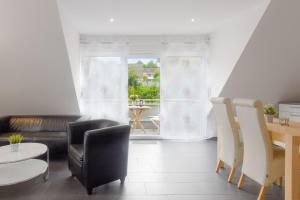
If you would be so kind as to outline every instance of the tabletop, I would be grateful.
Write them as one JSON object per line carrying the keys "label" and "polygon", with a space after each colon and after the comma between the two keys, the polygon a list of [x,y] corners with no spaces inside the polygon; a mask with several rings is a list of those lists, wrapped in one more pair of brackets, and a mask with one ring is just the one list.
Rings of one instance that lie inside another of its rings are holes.
{"label": "tabletop", "polygon": [[129,109],[151,109],[151,107],[149,106],[129,106]]}
{"label": "tabletop", "polygon": [[46,153],[48,149],[46,145],[39,143],[20,143],[19,150],[18,152],[12,152],[10,148],[10,145],[1,146],[0,149],[0,164],[10,163],[22,161],[37,157]]}

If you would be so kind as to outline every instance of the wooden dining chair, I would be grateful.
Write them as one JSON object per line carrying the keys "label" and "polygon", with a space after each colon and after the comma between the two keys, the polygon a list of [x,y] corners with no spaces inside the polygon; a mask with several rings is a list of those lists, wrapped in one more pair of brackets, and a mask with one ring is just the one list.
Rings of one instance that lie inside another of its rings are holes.
{"label": "wooden dining chair", "polygon": [[277,146],[273,146],[270,133],[268,132],[264,116],[263,109],[263,103],[257,100],[241,99],[237,99],[233,102],[236,107],[237,116],[240,124],[240,128],[243,135],[244,147],[244,154],[242,172],[238,185],[238,188],[242,188],[245,176],[255,181],[261,185],[260,194],[259,192],[258,200],[264,199],[264,195],[266,191],[268,186],[272,185],[276,180],[281,180],[284,175],[285,169],[285,153],[284,149]]}
{"label": "wooden dining chair", "polygon": [[228,182],[231,182],[234,178],[237,167],[242,164],[243,154],[243,145],[240,138],[239,132],[234,119],[234,115],[231,100],[228,98],[224,98],[221,97],[217,98],[212,98],[211,101],[213,105],[213,110],[217,124],[218,144],[218,156],[216,172],[218,173],[221,167],[223,167],[224,163],[228,165],[231,169],[228,179]]}

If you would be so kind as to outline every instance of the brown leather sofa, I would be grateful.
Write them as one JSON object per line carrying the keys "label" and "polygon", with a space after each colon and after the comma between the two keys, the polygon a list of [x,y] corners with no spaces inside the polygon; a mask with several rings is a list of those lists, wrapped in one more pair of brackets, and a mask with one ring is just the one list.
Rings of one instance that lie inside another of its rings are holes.
{"label": "brown leather sofa", "polygon": [[80,121],[83,119],[81,116],[71,115],[56,115],[58,116],[50,115],[33,115],[31,116],[6,116],[0,117],[0,146],[9,144],[7,138],[13,133],[18,133],[22,134],[24,138],[22,142],[33,142],[42,143],[48,146],[50,155],[50,157],[66,156],[68,151],[67,126],[69,122]]}

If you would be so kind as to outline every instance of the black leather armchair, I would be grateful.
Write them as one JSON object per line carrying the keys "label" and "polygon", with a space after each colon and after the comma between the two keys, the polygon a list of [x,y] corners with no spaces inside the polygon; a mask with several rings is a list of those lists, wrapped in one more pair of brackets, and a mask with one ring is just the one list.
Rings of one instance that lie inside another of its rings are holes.
{"label": "black leather armchair", "polygon": [[130,125],[121,125],[117,122],[109,120],[89,120],[91,121],[86,121],[70,123],[68,129],[68,137],[69,149],[68,160],[69,168],[73,176],[75,176],[86,188],[88,195],[92,194],[93,188],[107,183],[113,181],[120,179],[122,184],[123,184],[127,175],[128,150],[130,129]]}

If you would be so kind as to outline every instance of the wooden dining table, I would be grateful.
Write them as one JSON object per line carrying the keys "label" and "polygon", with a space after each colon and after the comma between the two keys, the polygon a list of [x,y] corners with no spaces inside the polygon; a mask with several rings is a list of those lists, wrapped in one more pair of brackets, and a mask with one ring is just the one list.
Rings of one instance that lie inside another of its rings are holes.
{"label": "wooden dining table", "polygon": [[[289,122],[289,126],[284,126],[280,124],[278,119],[274,119],[274,123],[267,123],[267,127],[271,135],[273,142],[277,141],[284,143],[285,149],[285,200],[299,200],[299,183],[300,161],[299,151],[300,137],[300,123],[294,122]],[[239,124],[237,120],[236,121],[239,127]]]}

